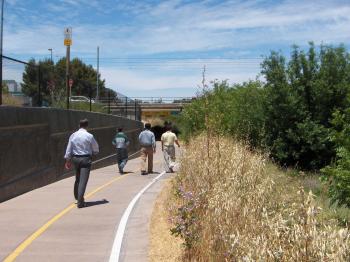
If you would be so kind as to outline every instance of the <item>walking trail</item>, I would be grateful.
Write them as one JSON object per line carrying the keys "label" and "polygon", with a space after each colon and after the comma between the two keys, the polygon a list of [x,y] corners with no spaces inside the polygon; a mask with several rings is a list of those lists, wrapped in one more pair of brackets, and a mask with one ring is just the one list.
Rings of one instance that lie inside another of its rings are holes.
{"label": "walking trail", "polygon": [[[28,262],[53,261],[94,261],[124,261],[147,261],[149,238],[149,224],[154,202],[161,189],[165,180],[174,174],[166,174],[159,177],[164,172],[162,152],[158,143],[157,152],[154,156],[154,174],[140,176],[140,158],[130,159],[124,171],[128,174],[119,175],[117,165],[109,166],[91,171],[85,197],[88,207],[80,209],[76,208],[73,192],[74,176],[32,191],[7,201],[0,204],[0,261],[24,261]],[[121,229],[119,225],[122,217],[126,218],[125,212],[133,200],[135,204],[126,222],[125,232],[120,236]],[[122,239],[120,251],[116,247],[116,243]],[[118,230],[119,240],[115,238]],[[153,184],[146,188],[152,181]]]}

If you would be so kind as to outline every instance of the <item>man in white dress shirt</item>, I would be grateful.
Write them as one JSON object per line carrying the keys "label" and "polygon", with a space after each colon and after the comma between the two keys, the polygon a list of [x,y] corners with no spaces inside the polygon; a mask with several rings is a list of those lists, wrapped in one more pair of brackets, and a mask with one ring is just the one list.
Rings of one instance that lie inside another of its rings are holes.
{"label": "man in white dress shirt", "polygon": [[99,148],[98,144],[92,135],[86,130],[88,126],[88,119],[84,119],[80,121],[80,129],[71,135],[69,139],[64,158],[66,159],[65,168],[70,169],[73,162],[76,173],[76,178],[74,186],[74,196],[77,201],[77,207],[81,208],[86,206],[84,200],[84,195],[89,177],[92,160],[92,155],[99,153]]}

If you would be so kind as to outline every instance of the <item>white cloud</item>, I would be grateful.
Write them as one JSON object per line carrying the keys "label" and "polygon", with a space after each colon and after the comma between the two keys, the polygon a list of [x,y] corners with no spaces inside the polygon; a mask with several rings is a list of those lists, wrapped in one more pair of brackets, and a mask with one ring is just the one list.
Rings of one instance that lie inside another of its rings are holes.
{"label": "white cloud", "polygon": [[[341,42],[350,43],[350,3],[345,1],[317,1],[287,0],[268,4],[264,1],[223,1],[219,3],[210,0],[189,2],[177,0],[161,1],[157,4],[146,1],[108,1],[86,0],[64,0],[46,3],[42,2],[39,10],[26,10],[23,1],[9,0],[9,4],[14,11],[6,16],[4,40],[4,53],[23,57],[27,59],[33,56],[49,57],[48,48],[52,48],[54,56],[65,56],[65,48],[63,44],[63,27],[73,26],[73,46],[71,47],[72,57],[93,58],[96,54],[96,47],[100,45],[101,57],[155,56],[160,54],[180,56],[210,53],[217,57],[265,54],[271,49],[276,49],[294,44],[305,45],[311,40],[318,44],[322,42],[336,44]],[[125,92],[142,87],[146,90],[195,87],[200,81],[202,64],[197,63],[198,68],[188,67],[188,63],[181,61],[175,66],[168,62],[161,63],[157,66],[144,66],[139,60],[139,66],[130,71],[128,63],[121,64],[109,59],[101,60],[102,74],[111,87],[124,88]],[[239,82],[254,78],[259,71],[259,61],[248,65],[241,63],[228,65],[208,63],[208,79],[228,79]],[[95,65],[95,60],[85,59]],[[102,62],[109,62],[109,66]],[[238,72],[235,67],[241,68]]]}
{"label": "white cloud", "polygon": [[[78,53],[94,53],[98,44],[106,55],[136,55],[169,52],[184,52],[216,50],[226,48],[255,48],[262,44],[277,45],[281,39],[292,44],[296,41],[322,40],[320,36],[331,42],[346,41],[350,39],[348,32],[350,25],[350,5],[338,5],[325,2],[311,3],[298,1],[292,2],[286,2],[263,8],[255,2],[245,3],[234,1],[228,1],[218,5],[210,5],[206,2],[187,4],[181,4],[181,1],[166,1],[154,6],[141,3],[129,6],[124,3],[111,5],[111,9],[125,11],[137,15],[133,17],[133,23],[122,23],[117,20],[102,24],[73,24],[73,49]],[[50,20],[50,27],[42,26],[42,23],[35,24],[29,28],[25,25],[19,26],[16,31],[11,29],[6,32],[5,38],[13,39],[9,46],[9,52],[17,52],[21,49],[28,50],[27,46],[36,53],[35,49],[41,49],[40,42],[38,47],[38,35],[44,45],[61,46],[63,36],[61,31],[67,24],[56,24]],[[95,1],[77,0],[63,0],[61,5],[49,3],[50,8],[59,10],[67,5],[75,6],[76,10],[63,16],[79,16],[79,10],[86,6],[98,5]],[[148,10],[148,12],[140,13],[141,8]],[[100,6],[106,7],[105,3]]]}
{"label": "white cloud", "polygon": [[[106,86],[121,93],[131,96],[151,96],[157,96],[154,92],[161,93],[159,90],[170,90],[166,93],[176,97],[178,89],[190,96],[194,96],[198,90],[198,87],[201,83],[202,79],[203,67],[199,64],[192,65],[187,63],[181,67],[175,65],[167,64],[174,67],[167,72],[166,66],[161,68],[154,68],[154,70],[145,70],[141,68],[127,69],[119,69],[107,67],[101,67],[101,74],[102,78],[106,79]],[[259,66],[241,64],[242,61],[230,62],[226,67],[222,64],[218,66],[213,60],[209,61],[203,61],[203,65],[206,64],[206,78],[208,85],[211,81],[218,80],[228,80],[228,84],[241,83],[250,80],[254,80],[259,72]]]}

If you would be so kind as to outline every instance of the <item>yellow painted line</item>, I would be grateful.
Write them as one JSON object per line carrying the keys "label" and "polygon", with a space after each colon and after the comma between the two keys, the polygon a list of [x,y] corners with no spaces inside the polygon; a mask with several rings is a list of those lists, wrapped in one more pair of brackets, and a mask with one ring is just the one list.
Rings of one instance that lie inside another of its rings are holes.
{"label": "yellow painted line", "polygon": [[[70,211],[76,206],[75,204],[71,204],[58,214],[52,218],[45,224],[36,231],[21,243],[11,254],[7,256],[3,262],[11,262],[15,260],[30,244],[42,234],[54,223]],[[88,198],[92,196],[99,191],[110,185],[116,181],[121,179],[129,175],[127,174],[125,175],[124,175],[114,179],[99,187],[94,190],[86,195],[85,198]]]}

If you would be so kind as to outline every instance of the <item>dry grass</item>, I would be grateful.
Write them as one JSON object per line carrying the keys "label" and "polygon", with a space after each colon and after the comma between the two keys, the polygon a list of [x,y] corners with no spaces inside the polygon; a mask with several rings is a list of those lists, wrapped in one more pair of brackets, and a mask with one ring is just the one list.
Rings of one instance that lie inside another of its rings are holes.
{"label": "dry grass", "polygon": [[18,106],[22,106],[22,101],[20,99],[9,94],[3,94],[3,104],[5,105]]}
{"label": "dry grass", "polygon": [[302,187],[292,178],[282,178],[279,172],[267,165],[266,157],[252,152],[247,146],[222,137],[215,136],[209,137],[201,136],[190,143],[182,159],[180,172],[174,187],[175,192],[178,196],[176,205],[173,209],[173,227],[172,232],[184,239],[186,247],[186,260],[191,261],[350,261],[350,234],[346,228],[340,228],[335,220],[318,219],[322,210],[316,206],[313,195],[305,193]]}
{"label": "dry grass", "polygon": [[149,261],[160,262],[172,262],[181,261],[181,257],[183,250],[182,245],[182,241],[175,237],[170,234],[170,228],[171,226],[168,220],[169,214],[168,204],[171,197],[171,185],[170,181],[167,181],[161,193],[156,200],[155,207],[152,213],[150,228],[150,242]]}
{"label": "dry grass", "polygon": [[[311,190],[313,194],[315,194],[314,198],[316,205],[322,209],[318,215],[317,219],[323,223],[325,223],[330,220],[336,220],[339,225],[346,226],[350,226],[350,209],[348,208],[335,205],[331,205],[328,193],[329,189],[328,189],[326,184],[322,183],[320,179],[320,174],[316,173],[310,173],[298,172],[295,170],[289,170],[279,169],[275,166],[269,164],[269,171],[274,175],[275,179],[281,180],[281,183],[287,184],[295,188],[295,187],[302,186],[307,193]],[[291,192],[294,190],[290,190],[287,192]]]}

